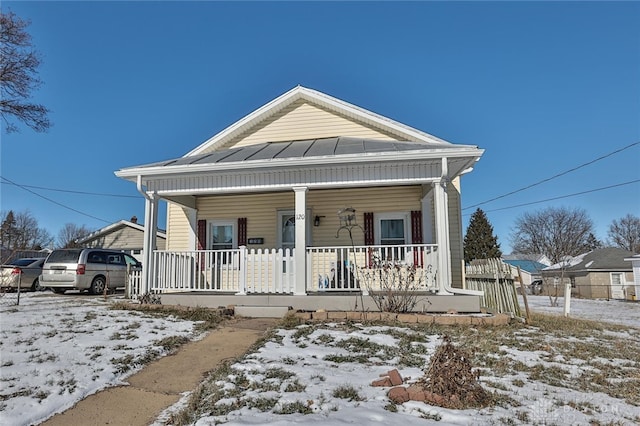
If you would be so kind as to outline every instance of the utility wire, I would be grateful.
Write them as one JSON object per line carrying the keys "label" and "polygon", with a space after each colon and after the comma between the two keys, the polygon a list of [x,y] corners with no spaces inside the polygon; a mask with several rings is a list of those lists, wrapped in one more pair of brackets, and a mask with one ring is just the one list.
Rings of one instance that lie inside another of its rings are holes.
{"label": "utility wire", "polygon": [[[15,183],[11,182],[6,178],[7,182],[0,182],[0,183],[5,184],[9,184],[23,188],[29,188],[61,192],[77,194],[85,195],[102,196],[109,197],[132,198],[140,198],[140,196],[130,195],[123,195],[115,194],[101,193],[78,191],[68,190],[52,188],[42,187],[30,185],[19,185]],[[4,177],[0,176],[0,178],[5,179]]]}
{"label": "utility wire", "polygon": [[0,176],[3,180],[39,197],[57,205],[64,208],[85,216],[107,223],[113,223],[111,222],[83,212],[68,206],[44,196],[10,180],[4,177]]}
{"label": "utility wire", "polygon": [[[535,201],[506,207],[498,208],[490,210],[486,210],[485,213],[504,210],[516,208],[525,206],[535,204],[576,196],[585,194],[604,190],[640,182],[640,178],[636,180],[630,181],[599,188],[584,191],[576,193],[559,196],[542,200]],[[466,216],[471,214],[465,214]]]}
{"label": "utility wire", "polygon": [[639,141],[621,148],[597,158],[593,160],[547,178],[532,184],[488,200],[483,202],[478,203],[467,207],[462,208],[463,211],[486,204],[493,201],[506,197],[533,187],[549,181],[569,173],[613,155],[627,149],[640,144],[640,141]]}

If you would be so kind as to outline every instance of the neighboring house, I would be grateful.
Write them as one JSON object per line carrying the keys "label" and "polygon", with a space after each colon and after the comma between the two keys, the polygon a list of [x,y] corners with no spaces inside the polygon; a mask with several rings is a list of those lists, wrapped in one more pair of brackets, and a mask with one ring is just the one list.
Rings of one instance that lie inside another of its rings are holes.
{"label": "neighboring house", "polygon": [[633,256],[625,259],[625,261],[631,262],[632,267],[633,271],[633,281],[635,289],[635,292],[632,297],[632,300],[640,300],[640,253]]}
{"label": "neighboring house", "polygon": [[[610,247],[591,251],[574,257],[569,257],[564,261],[550,266],[541,271],[546,291],[551,291],[555,287],[567,283],[571,284],[573,295],[586,298],[619,299],[632,299],[636,294],[636,290],[633,284],[633,273],[631,264],[624,259],[632,257],[634,253],[622,249]],[[562,295],[565,290],[561,289],[558,294]]]}
{"label": "neighboring house", "polygon": [[[134,182],[146,201],[143,288],[154,293],[201,292],[196,303],[203,303],[205,294],[312,296],[329,292],[333,294],[368,293],[357,277],[358,268],[369,268],[382,258],[417,266],[422,278],[421,290],[440,295],[465,294],[477,297],[478,293],[463,290],[463,258],[460,177],[471,170],[484,151],[473,145],[455,145],[416,129],[312,89],[298,86],[249,114],[179,158],[118,170],[115,175]],[[157,224],[158,202],[167,201],[167,251],[153,252],[158,246],[153,231]],[[306,298],[279,300],[290,306]]]}
{"label": "neighboring house", "polygon": [[[92,233],[77,242],[83,247],[94,247],[105,248],[124,251],[132,255],[141,262],[143,258],[144,235],[145,227],[137,223],[137,217],[133,216],[130,221],[124,220],[119,221],[107,226]],[[156,247],[160,250],[164,250],[166,246],[166,233],[158,229],[156,239]]]}
{"label": "neighboring house", "polygon": [[528,285],[534,281],[542,279],[541,271],[550,264],[544,264],[534,260],[520,259],[502,258],[503,262],[511,265],[513,272],[512,272],[514,276],[517,276],[517,270],[519,266],[522,276],[523,280],[523,284]]}

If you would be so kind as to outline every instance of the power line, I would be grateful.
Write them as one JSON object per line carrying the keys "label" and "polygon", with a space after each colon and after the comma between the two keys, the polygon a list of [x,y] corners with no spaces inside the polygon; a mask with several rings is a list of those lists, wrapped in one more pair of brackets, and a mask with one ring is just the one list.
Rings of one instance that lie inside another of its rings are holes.
{"label": "power line", "polygon": [[466,210],[483,205],[488,203],[531,188],[559,177],[569,173],[613,155],[636,145],[640,145],[640,141],[639,141],[621,148],[597,158],[593,160],[570,169],[550,177],[537,182],[516,190],[510,192],[505,194],[471,206],[465,207],[461,210]]}
{"label": "power line", "polygon": [[516,208],[525,206],[535,204],[571,197],[585,194],[604,190],[622,186],[640,182],[640,178],[636,180],[630,181],[599,188],[584,191],[576,193],[559,196],[542,200],[535,201],[506,207],[498,208],[490,210],[486,210],[485,213],[504,210]]}
{"label": "power line", "polygon": [[5,178],[0,175],[0,178],[7,180],[7,182],[0,182],[0,183],[5,184],[9,184],[23,188],[30,188],[44,190],[61,192],[77,194],[85,195],[102,196],[109,197],[132,198],[140,198],[139,196],[102,193],[89,192],[69,190],[60,189],[43,187],[30,185],[20,185],[12,182]]}
{"label": "power line", "polygon": [[48,201],[66,209],[70,210],[74,212],[106,223],[111,223],[111,222],[83,212],[73,208],[65,205],[49,198],[35,192],[31,190],[4,177],[0,176],[0,178],[28,192]]}

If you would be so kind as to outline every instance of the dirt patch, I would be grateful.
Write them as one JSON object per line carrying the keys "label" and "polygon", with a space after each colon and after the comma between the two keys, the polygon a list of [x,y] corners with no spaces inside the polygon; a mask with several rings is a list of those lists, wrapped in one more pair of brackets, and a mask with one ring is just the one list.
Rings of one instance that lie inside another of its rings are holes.
{"label": "dirt patch", "polygon": [[47,426],[88,425],[147,425],[153,422],[164,409],[177,402],[184,392],[193,390],[204,378],[206,373],[218,367],[221,362],[241,356],[260,338],[264,336],[266,331],[277,324],[277,319],[254,318],[240,319],[228,321],[224,327],[212,331],[201,340],[189,343],[180,348],[175,354],[164,357],[148,365],[142,370],[126,379],[129,385],[110,388],[87,397],[70,409],[51,418],[41,424]]}

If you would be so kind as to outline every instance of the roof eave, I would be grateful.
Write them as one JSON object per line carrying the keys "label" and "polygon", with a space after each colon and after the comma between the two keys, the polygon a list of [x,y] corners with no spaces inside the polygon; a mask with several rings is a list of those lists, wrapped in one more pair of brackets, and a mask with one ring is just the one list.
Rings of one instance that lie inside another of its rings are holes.
{"label": "roof eave", "polygon": [[295,167],[331,165],[348,163],[379,162],[427,160],[434,160],[442,158],[469,158],[468,165],[463,169],[466,173],[470,166],[480,159],[485,150],[467,146],[461,147],[456,145],[456,148],[402,151],[403,152],[390,152],[333,156],[260,160],[219,163],[196,164],[169,166],[135,167],[116,171],[115,175],[121,178],[133,180],[140,176],[146,177],[187,173],[198,173],[212,171],[219,171],[245,169],[261,169],[275,167]]}

